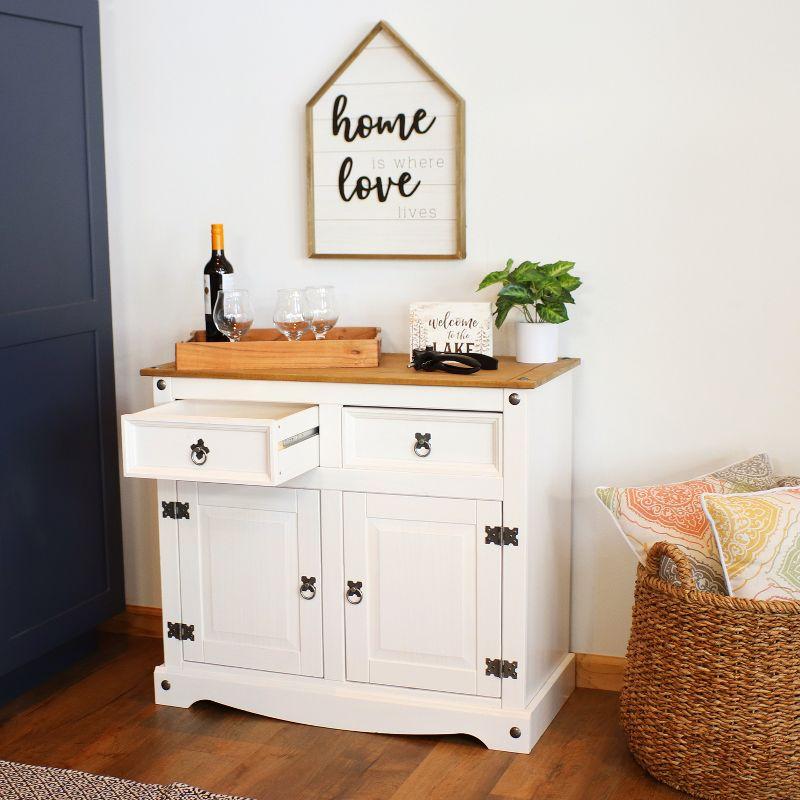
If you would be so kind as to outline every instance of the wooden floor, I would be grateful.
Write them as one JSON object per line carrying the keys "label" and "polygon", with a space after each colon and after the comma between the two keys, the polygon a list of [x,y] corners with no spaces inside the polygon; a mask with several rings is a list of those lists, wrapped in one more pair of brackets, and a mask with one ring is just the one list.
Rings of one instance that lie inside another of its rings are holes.
{"label": "wooden floor", "polygon": [[204,701],[187,710],[156,706],[153,702],[152,668],[162,660],[159,640],[104,633],[98,652],[43,686],[0,708],[0,760],[64,767],[157,783],[186,782],[209,790],[267,800],[325,800],[329,798],[469,800],[476,797],[497,800],[663,800],[687,797],[649,779],[627,753],[617,721],[618,696],[612,692],[578,689],[529,756],[490,751],[470,737],[413,737],[352,733],[287,723],[225,708]]}

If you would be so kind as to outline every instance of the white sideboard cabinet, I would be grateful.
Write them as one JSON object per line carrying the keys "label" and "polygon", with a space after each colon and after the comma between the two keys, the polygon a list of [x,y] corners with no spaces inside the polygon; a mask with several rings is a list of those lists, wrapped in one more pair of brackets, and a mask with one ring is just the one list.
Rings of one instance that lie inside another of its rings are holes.
{"label": "white sideboard cabinet", "polygon": [[464,376],[408,371],[404,355],[385,353],[378,368],[275,371],[241,374],[177,372],[173,363],[141,371],[153,381],[154,407],[121,417],[125,476],[157,479],[165,657],[155,672],[156,702],[185,708],[203,699],[290,721],[359,731],[413,734],[467,733],[494,749],[528,753],[574,688],[574,657],[569,650],[572,418],[572,369],[580,363],[574,358],[536,367],[501,358],[500,370]]}

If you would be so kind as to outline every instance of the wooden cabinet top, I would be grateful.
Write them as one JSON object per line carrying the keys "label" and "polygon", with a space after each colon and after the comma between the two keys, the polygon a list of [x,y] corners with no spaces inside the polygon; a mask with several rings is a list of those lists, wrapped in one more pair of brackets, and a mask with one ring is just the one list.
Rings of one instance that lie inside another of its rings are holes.
{"label": "wooden cabinet top", "polygon": [[139,371],[142,376],[167,378],[177,377],[309,382],[427,386],[445,386],[514,389],[528,389],[535,388],[578,366],[582,362],[576,358],[563,358],[554,363],[535,365],[518,363],[512,357],[500,357],[498,371],[481,371],[472,375],[453,375],[448,373],[415,371],[407,366],[410,357],[403,353],[386,353],[381,355],[379,367],[370,368],[341,368],[299,369],[285,368],[242,372],[224,371],[177,370],[174,361]]}

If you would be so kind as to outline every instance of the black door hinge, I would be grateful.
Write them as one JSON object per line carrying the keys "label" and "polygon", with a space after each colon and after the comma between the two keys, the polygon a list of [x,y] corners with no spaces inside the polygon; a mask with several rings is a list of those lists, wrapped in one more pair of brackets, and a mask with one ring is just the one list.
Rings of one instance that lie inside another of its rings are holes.
{"label": "black door hinge", "polygon": [[194,633],[195,625],[187,625],[181,622],[167,622],[167,630],[168,628],[167,638],[174,638],[180,641],[188,640],[193,641],[195,640]]}
{"label": "black door hinge", "polygon": [[518,679],[517,671],[518,663],[519,662],[485,658],[486,665],[485,674],[491,676],[502,678]]}
{"label": "black door hinge", "polygon": [[494,526],[486,526],[485,531],[486,535],[485,539],[485,543],[499,545],[508,545],[519,546],[518,538],[519,530],[517,527],[513,528]]}
{"label": "black door hinge", "polygon": [[189,502],[183,503],[177,501],[162,501],[162,518],[181,519],[190,519],[189,508]]}

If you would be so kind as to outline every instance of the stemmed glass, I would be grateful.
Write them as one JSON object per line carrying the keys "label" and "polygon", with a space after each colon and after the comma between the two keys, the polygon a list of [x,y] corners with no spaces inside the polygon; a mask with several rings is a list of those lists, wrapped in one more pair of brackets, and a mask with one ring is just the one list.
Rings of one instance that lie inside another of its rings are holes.
{"label": "stemmed glass", "polygon": [[326,335],[337,323],[339,314],[336,303],[335,292],[333,286],[311,286],[305,288],[304,292],[306,304],[306,320],[317,340],[324,339]]}
{"label": "stemmed glass", "polygon": [[299,340],[309,327],[308,316],[308,310],[304,299],[303,292],[299,289],[282,289],[278,291],[278,297],[274,313],[273,320],[277,327],[290,341]]}
{"label": "stemmed glass", "polygon": [[243,290],[218,292],[216,302],[212,313],[214,323],[220,332],[228,338],[230,342],[239,342],[244,335],[248,332],[254,321],[253,307],[248,292]]}

